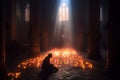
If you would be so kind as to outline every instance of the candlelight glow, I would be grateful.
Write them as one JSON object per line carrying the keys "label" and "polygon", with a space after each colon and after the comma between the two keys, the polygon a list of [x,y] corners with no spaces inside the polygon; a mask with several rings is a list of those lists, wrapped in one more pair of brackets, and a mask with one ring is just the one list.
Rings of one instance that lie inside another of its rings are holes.
{"label": "candlelight glow", "polygon": [[9,75],[8,76],[12,78],[11,80],[12,80],[16,79],[20,76],[21,72],[11,72],[7,74]]}
{"label": "candlelight glow", "polygon": [[[84,59],[81,55],[77,53],[78,52],[73,49],[69,48],[60,49],[56,48],[54,49],[53,49],[49,51],[45,52],[47,53],[42,54],[39,56],[35,58],[31,58],[27,60],[22,62],[19,64],[18,63],[18,68],[21,69],[25,69],[30,67],[34,67],[38,68],[41,67],[43,59],[50,53],[52,53],[53,57],[51,59],[51,63],[55,65],[55,66],[59,68],[60,67],[66,65],[77,67],[79,67],[83,69],[92,69],[93,67],[93,65],[89,62]],[[20,76],[21,72],[17,72],[15,73],[8,73],[8,76],[11,76],[17,78]]]}

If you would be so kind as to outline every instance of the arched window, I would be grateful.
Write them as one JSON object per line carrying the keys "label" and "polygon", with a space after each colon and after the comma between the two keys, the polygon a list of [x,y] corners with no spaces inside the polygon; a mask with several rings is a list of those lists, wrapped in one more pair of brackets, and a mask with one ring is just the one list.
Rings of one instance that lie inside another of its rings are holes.
{"label": "arched window", "polygon": [[100,21],[104,20],[103,19],[103,10],[101,5],[100,10]]}
{"label": "arched window", "polygon": [[69,19],[69,13],[68,6],[64,3],[62,3],[59,9],[59,21],[68,21]]}
{"label": "arched window", "polygon": [[30,5],[28,3],[25,10],[25,21],[28,22],[30,21]]}

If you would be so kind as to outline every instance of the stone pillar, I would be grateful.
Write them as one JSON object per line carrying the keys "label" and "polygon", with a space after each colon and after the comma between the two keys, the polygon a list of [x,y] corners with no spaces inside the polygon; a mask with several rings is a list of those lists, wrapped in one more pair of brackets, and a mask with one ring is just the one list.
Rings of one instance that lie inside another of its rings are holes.
{"label": "stone pillar", "polygon": [[39,6],[39,1],[41,0],[30,0],[30,30],[29,34],[30,42],[30,53],[33,55],[38,55],[40,52],[40,27],[39,22],[40,24],[39,17],[40,13]]}
{"label": "stone pillar", "polygon": [[11,1],[10,0],[6,0],[6,38],[7,46],[11,41]]}
{"label": "stone pillar", "polygon": [[5,6],[6,8],[5,4],[5,0],[1,0],[0,3],[0,11],[1,9],[0,14],[0,27],[1,25],[0,30],[1,34],[0,35],[0,45],[1,43],[0,48],[0,79],[3,80],[8,80],[7,74],[6,61],[5,59],[7,58],[5,58],[6,56],[5,52],[6,54],[5,49],[5,40],[6,42],[5,37]]}
{"label": "stone pillar", "polygon": [[[48,37],[49,39],[48,32],[48,27],[45,27],[43,30],[43,46],[44,50],[48,50],[48,44],[49,46]],[[48,26],[47,24],[46,26]]]}
{"label": "stone pillar", "polygon": [[11,0],[13,1],[7,0],[6,1],[6,26],[7,32],[6,37],[7,35],[7,42],[11,42],[12,40],[15,41],[16,39],[16,0]]}
{"label": "stone pillar", "polygon": [[78,49],[82,51],[83,47],[83,33],[79,31],[76,35],[76,43],[77,49]]}
{"label": "stone pillar", "polygon": [[44,51],[48,49],[48,39],[49,37],[48,34],[49,36],[48,31],[48,25],[49,27],[48,22],[47,20],[49,19],[45,20],[46,18],[47,17],[43,17],[42,21],[43,19],[42,23],[41,34],[41,51]]}
{"label": "stone pillar", "polygon": [[108,14],[109,19],[109,23],[108,27],[109,35],[108,34],[109,41],[108,50],[109,48],[107,59],[107,69],[110,76],[114,76],[113,80],[114,79],[118,79],[120,77],[118,75],[120,66],[119,65],[119,59],[120,55],[119,57],[120,49],[119,47],[120,45],[118,44],[120,40],[119,37],[120,32],[119,27],[120,26],[119,22],[119,18],[120,12],[118,11],[119,9],[118,4],[119,6],[119,2],[117,1],[118,2],[111,0],[109,2],[109,16]]}
{"label": "stone pillar", "polygon": [[11,38],[13,41],[16,40],[16,0],[12,0],[11,3]]}
{"label": "stone pillar", "polygon": [[[50,18],[51,16],[50,15],[52,11],[50,12],[49,13],[50,10],[48,6],[45,5],[51,4],[48,2],[50,1],[42,1],[42,18],[41,16],[42,20],[41,22],[42,24],[41,29],[40,33],[41,31],[41,42],[40,40],[41,44],[41,51],[44,51],[48,49],[48,42],[49,44],[48,40],[49,36],[47,35],[49,35],[48,30],[49,32],[49,27],[51,27],[49,23]],[[49,10],[49,11],[48,12],[48,10]]]}
{"label": "stone pillar", "polygon": [[88,41],[89,39],[88,44],[88,54],[89,52],[88,57],[91,59],[100,59],[101,58],[100,51],[100,0],[89,0],[89,35],[88,33],[89,36]]}

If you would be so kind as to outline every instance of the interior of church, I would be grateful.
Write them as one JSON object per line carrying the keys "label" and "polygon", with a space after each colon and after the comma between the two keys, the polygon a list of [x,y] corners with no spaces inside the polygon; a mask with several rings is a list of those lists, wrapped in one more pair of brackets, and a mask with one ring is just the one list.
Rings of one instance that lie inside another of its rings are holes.
{"label": "interior of church", "polygon": [[[119,25],[118,19],[119,13],[117,13],[117,6],[115,6],[117,2],[110,0],[1,0],[0,7],[1,13],[0,11],[0,15],[1,23],[0,21],[1,38],[0,67],[0,79],[3,80],[115,80],[115,78],[119,78],[116,73],[118,70],[119,60],[118,54],[119,56],[119,52],[118,41],[119,43],[118,34],[119,30],[117,26]],[[45,78],[43,78],[39,75],[42,69],[43,62],[49,53],[51,54],[50,63],[58,69],[58,71],[49,75],[42,73]]]}

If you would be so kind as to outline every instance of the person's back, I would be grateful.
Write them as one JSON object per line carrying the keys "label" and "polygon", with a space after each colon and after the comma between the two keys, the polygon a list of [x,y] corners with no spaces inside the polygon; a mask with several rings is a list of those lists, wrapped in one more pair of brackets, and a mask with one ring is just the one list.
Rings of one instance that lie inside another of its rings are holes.
{"label": "person's back", "polygon": [[42,71],[45,72],[51,73],[52,72],[55,70],[55,71],[59,70],[55,67],[54,66],[54,65],[50,63],[50,58],[52,58],[52,54],[50,54],[52,53],[48,54],[47,58],[46,56],[44,60],[43,59],[42,67]]}
{"label": "person's back", "polygon": [[50,64],[50,60],[51,56],[49,55],[46,57],[45,58],[43,61],[42,66],[42,71],[43,71],[47,70]]}
{"label": "person's back", "polygon": [[52,54],[50,54],[52,53],[48,54],[48,56],[44,58],[42,65],[42,71],[40,73],[40,77],[44,79],[45,80],[47,79],[45,78],[47,78],[53,73],[57,72],[59,70],[55,67],[54,66],[54,65],[50,63],[50,58],[52,58]]}

